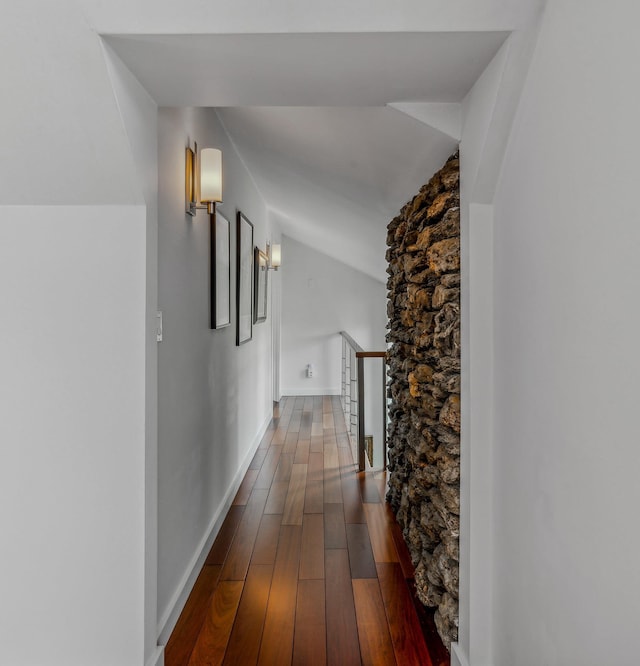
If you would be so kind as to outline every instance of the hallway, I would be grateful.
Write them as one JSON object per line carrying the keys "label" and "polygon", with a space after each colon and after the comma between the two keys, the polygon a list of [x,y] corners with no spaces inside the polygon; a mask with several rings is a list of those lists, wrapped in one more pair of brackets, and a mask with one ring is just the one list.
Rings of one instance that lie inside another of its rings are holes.
{"label": "hallway", "polygon": [[274,418],[259,446],[165,650],[165,666],[224,664],[239,665],[383,664],[443,666],[449,659],[426,615],[420,620],[413,605],[410,588],[413,572],[400,531],[384,502],[386,474],[357,474],[338,397],[285,397],[274,411]]}

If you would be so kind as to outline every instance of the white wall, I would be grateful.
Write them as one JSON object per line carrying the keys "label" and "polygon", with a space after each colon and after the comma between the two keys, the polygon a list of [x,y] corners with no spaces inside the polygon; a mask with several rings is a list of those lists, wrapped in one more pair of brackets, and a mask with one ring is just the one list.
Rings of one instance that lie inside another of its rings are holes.
{"label": "white wall", "polygon": [[496,161],[487,158],[497,138],[506,143],[510,126],[494,126],[495,111],[499,99],[512,109],[517,103],[517,89],[501,90],[506,65],[513,54],[513,34],[496,55],[463,101],[463,129],[460,147],[461,173],[461,418],[461,439],[459,615],[458,644],[452,645],[452,665],[457,666],[468,664],[492,664],[493,616],[485,611],[491,604],[493,589],[492,571],[493,525],[491,464],[493,440],[493,386],[491,377],[493,358],[493,314],[492,295],[493,285],[492,240],[493,210],[491,206],[476,203],[493,194],[479,191],[478,182],[483,173],[485,181],[495,182],[497,175],[490,172]]}
{"label": "white wall", "polygon": [[[384,284],[354,269],[288,237],[283,235],[283,265],[280,270],[282,283],[282,335],[281,386],[283,395],[305,395],[329,393],[339,394],[341,377],[341,339],[338,331],[345,330],[366,350],[386,350],[386,288]],[[305,372],[308,363],[314,364],[314,378],[307,378]]]}
{"label": "white wall", "polygon": [[0,300],[3,309],[0,372],[0,523],[2,527],[0,630],[1,662],[15,666],[44,663],[59,666],[138,666],[143,663],[145,435],[145,206],[85,206],[29,207],[0,207]]}
{"label": "white wall", "polygon": [[[254,224],[254,244],[265,248],[267,235],[267,208],[212,110],[161,108],[159,112],[159,309],[163,310],[164,338],[159,347],[159,384],[158,589],[159,618],[162,640],[166,639],[185,596],[218,519],[222,517],[252,453],[272,414],[271,326],[268,321],[253,327],[253,340],[237,348],[235,344],[235,249],[236,209],[240,209]],[[209,217],[201,210],[194,219],[184,213],[184,148],[194,139],[200,148],[210,146],[221,148],[224,156],[224,202],[218,209],[232,224],[232,326],[218,330],[209,329]]]}
{"label": "white wall", "polygon": [[[274,401],[280,401],[282,396],[281,385],[281,328],[282,320],[281,309],[282,287],[282,270],[270,272],[269,283],[270,299],[268,305],[268,316],[272,332],[272,363],[273,397]],[[268,225],[270,230],[269,237],[270,242],[282,245],[282,235],[278,217],[269,209],[268,218]]]}
{"label": "white wall", "polygon": [[145,184],[137,177],[133,154],[119,111],[99,39],[71,0],[62,0],[53,6],[45,1],[4,6],[0,32],[0,77],[9,102],[2,107],[0,130],[0,294],[3,312],[0,358],[0,499],[3,530],[0,629],[3,652],[0,661],[16,666],[23,664],[137,666],[144,662],[145,584],[145,547],[146,441],[149,435],[145,323],[148,211]]}
{"label": "white wall", "polygon": [[[639,211],[633,188],[640,174],[631,146],[640,100],[632,85],[637,57],[633,27],[640,17],[636,4],[619,2],[614,13],[594,4],[565,0],[549,4],[542,22],[510,40],[465,101],[465,129],[461,146],[463,218],[463,351],[463,403],[460,645],[454,646],[453,663],[505,666],[546,663],[552,666],[637,663],[635,632],[640,610],[640,576],[633,559],[640,548],[635,509],[640,499],[635,473],[640,459],[636,445],[639,429],[633,418],[639,363],[632,351],[640,322],[633,307],[638,274],[636,258],[640,235],[633,223]],[[500,174],[492,173],[497,163],[494,144],[504,135],[508,140]],[[513,125],[507,110],[520,100]],[[538,39],[530,69],[528,52]]]}
{"label": "white wall", "polygon": [[143,203],[135,174],[135,170],[105,64],[100,39],[92,32],[74,0],[59,0],[54,3],[41,0],[28,3],[11,3],[3,6],[0,27],[0,78],[3,96],[11,101],[2,107],[0,127],[0,201],[7,204],[97,205]]}
{"label": "white wall", "polygon": [[158,582],[157,559],[157,424],[158,418],[156,317],[158,302],[158,239],[157,202],[158,186],[157,163],[157,106],[146,91],[113,51],[103,43],[106,62],[123,126],[126,132],[138,182],[146,204],[146,291],[145,430],[145,663],[152,663],[158,658],[157,637],[157,588]]}
{"label": "white wall", "polygon": [[528,7],[531,11],[519,28],[511,34],[465,98],[462,105],[463,132],[460,147],[461,171],[461,352],[461,509],[459,595],[459,640],[452,647],[452,664],[456,666],[468,664],[494,664],[493,650],[495,619],[486,609],[492,605],[494,587],[493,572],[494,530],[493,492],[494,397],[493,382],[494,325],[493,306],[493,203],[506,148],[539,31],[541,8],[533,3]]}
{"label": "white wall", "polygon": [[640,615],[640,531],[638,525],[640,449],[640,425],[637,418],[640,370],[638,301],[640,232],[637,184],[640,179],[637,154],[640,95],[637,88],[639,6],[622,0],[611,5],[560,0],[549,3],[512,135],[495,204],[495,578],[495,664],[593,665],[607,663],[638,664],[638,619]]}

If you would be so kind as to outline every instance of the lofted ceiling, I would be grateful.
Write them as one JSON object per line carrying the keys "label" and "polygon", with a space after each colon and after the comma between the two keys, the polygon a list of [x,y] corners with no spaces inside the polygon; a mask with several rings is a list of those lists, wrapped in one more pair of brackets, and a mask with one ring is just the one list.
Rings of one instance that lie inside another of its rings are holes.
{"label": "lofted ceiling", "polygon": [[449,32],[445,33],[359,33],[220,35],[168,35],[112,36],[106,38],[160,106],[380,106],[392,101],[419,101],[456,102],[463,98],[505,39],[505,32]]}
{"label": "lofted ceiling", "polygon": [[381,280],[386,279],[384,258],[386,225],[404,203],[440,166],[456,147],[455,140],[391,108],[382,107],[246,107],[219,109],[218,115],[253,174],[256,184],[271,208],[283,232],[292,237]]}
{"label": "lofted ceiling", "polygon": [[481,32],[194,35],[112,35],[105,38],[160,106],[213,106],[283,232],[380,280],[385,281],[385,228],[391,218],[457,147],[461,101],[506,39],[508,32]]}

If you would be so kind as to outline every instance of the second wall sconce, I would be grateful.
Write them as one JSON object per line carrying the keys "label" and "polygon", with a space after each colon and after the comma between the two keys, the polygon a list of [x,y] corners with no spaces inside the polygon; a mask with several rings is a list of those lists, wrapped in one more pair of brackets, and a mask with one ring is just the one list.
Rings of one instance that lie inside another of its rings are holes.
{"label": "second wall sconce", "polygon": [[277,244],[267,243],[267,266],[268,270],[277,270],[281,265],[281,245]]}
{"label": "second wall sconce", "polygon": [[203,148],[198,155],[197,142],[193,149],[186,147],[185,180],[185,212],[191,216],[195,216],[198,209],[207,209],[209,214],[215,214],[215,205],[222,202],[222,151],[215,148]]}

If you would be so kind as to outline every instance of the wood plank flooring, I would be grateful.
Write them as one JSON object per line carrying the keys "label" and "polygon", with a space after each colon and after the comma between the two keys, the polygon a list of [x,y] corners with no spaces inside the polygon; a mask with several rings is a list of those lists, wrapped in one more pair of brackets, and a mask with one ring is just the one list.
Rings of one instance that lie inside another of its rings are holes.
{"label": "wood plank flooring", "polygon": [[353,665],[442,666],[449,663],[448,655],[429,623],[429,612],[415,610],[411,563],[398,526],[384,501],[385,473],[358,473],[354,463],[339,398],[327,396],[284,398],[274,410],[274,418],[257,451],[165,649],[165,666],[261,665],[274,666],[346,666]]}

